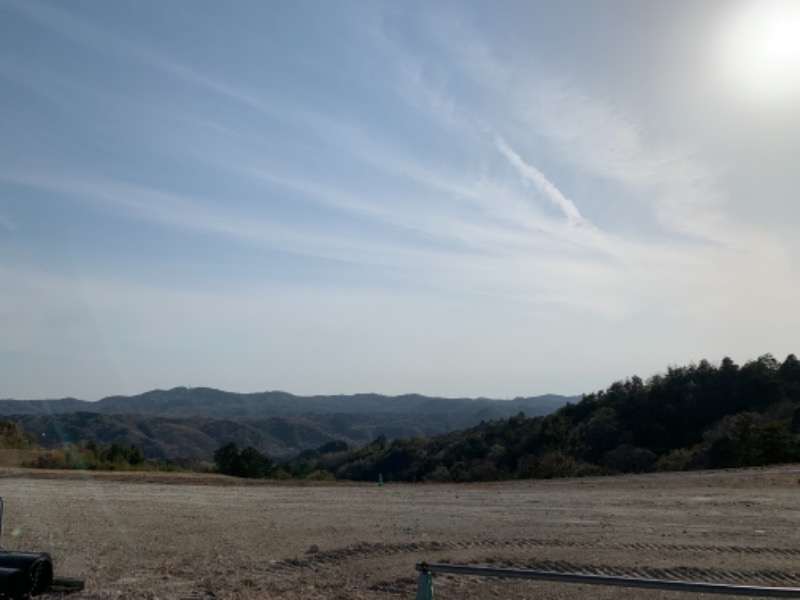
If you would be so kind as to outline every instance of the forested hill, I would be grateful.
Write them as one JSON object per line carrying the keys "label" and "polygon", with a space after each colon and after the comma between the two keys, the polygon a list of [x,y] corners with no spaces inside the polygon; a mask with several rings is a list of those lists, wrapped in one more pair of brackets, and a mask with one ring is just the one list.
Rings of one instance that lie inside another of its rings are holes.
{"label": "forested hill", "polygon": [[302,397],[282,392],[240,394],[207,388],[182,388],[155,390],[136,396],[114,396],[93,403],[73,399],[32,401],[0,400],[0,414],[35,434],[40,445],[50,448],[92,440],[102,444],[136,445],[149,458],[186,459],[197,461],[210,461],[216,449],[227,442],[250,446],[278,460],[334,440],[360,446],[380,436],[389,438],[435,435],[472,426],[484,421],[502,419],[522,411],[531,415],[546,414],[577,398],[551,395],[510,400],[452,399],[410,395],[392,397],[372,394]]}
{"label": "forested hill", "polygon": [[717,366],[705,360],[685,367],[673,367],[644,381],[634,376],[568,405],[545,417],[526,418],[522,415],[431,438],[417,438],[391,441],[379,439],[359,448],[347,449],[337,446],[304,453],[284,467],[296,475],[324,468],[341,479],[398,481],[473,481],[535,477],[543,478],[598,474],[752,466],[800,460],[800,361],[792,354],[781,363],[768,354],[739,366],[727,357]]}
{"label": "forested hill", "polygon": [[93,402],[69,398],[50,400],[0,400],[0,416],[17,415],[49,415],[81,412],[103,414],[147,415],[175,418],[193,417],[229,419],[304,416],[311,414],[389,414],[416,416],[436,414],[463,415],[467,421],[480,414],[485,418],[501,418],[521,411],[535,415],[551,412],[575,398],[551,394],[507,400],[496,400],[484,398],[446,398],[412,394],[393,396],[370,394],[301,396],[279,391],[271,391],[252,393],[236,393],[210,388],[177,387],[169,390],[154,390],[134,396],[112,396]]}

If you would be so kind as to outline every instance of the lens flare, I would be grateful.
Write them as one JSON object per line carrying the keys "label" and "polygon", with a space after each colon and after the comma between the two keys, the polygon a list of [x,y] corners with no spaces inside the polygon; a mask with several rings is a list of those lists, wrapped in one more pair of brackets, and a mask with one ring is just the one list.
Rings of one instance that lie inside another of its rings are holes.
{"label": "lens flare", "polygon": [[746,100],[767,107],[787,106],[800,100],[800,2],[793,0],[756,0],[737,5],[723,22],[716,43],[718,70],[726,89]]}

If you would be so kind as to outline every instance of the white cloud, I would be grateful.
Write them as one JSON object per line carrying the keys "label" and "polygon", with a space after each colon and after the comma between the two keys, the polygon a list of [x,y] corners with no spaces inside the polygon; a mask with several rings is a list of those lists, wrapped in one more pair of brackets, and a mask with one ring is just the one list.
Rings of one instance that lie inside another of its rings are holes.
{"label": "white cloud", "polygon": [[[552,74],[545,65],[531,61],[524,49],[504,53],[503,59],[483,38],[482,31],[458,15],[432,20],[431,37],[442,41],[439,48],[462,77],[470,81],[481,97],[471,105],[482,107],[480,120],[465,118],[464,122],[481,122],[486,129],[498,132],[498,149],[533,182],[539,181],[547,196],[575,221],[580,214],[578,206],[593,199],[575,198],[567,202],[557,189],[547,190],[547,181],[538,170],[532,171],[520,160],[520,149],[530,138],[546,141],[569,171],[606,180],[626,190],[644,203],[668,230],[718,242],[733,239],[739,234],[724,218],[724,199],[717,187],[718,180],[725,172],[723,166],[702,158],[699,145],[685,140],[670,139],[666,132],[659,130],[657,121],[648,121],[636,115],[628,114],[606,94],[595,94],[577,84],[569,74]],[[526,58],[524,63],[517,62],[518,55]]]}
{"label": "white cloud", "polygon": [[[47,172],[17,170],[13,172],[0,170],[0,181],[11,182],[55,193],[65,201],[93,203],[96,209],[151,224],[209,234],[241,244],[281,250],[298,254],[363,264],[403,267],[426,262],[439,262],[448,258],[448,252],[422,248],[415,249],[391,240],[373,240],[368,236],[355,238],[344,233],[307,227],[301,222],[286,221],[278,222],[241,211],[235,206],[212,200],[202,200],[146,187],[98,179],[89,176],[71,175]],[[315,193],[317,198],[326,193],[324,189],[311,185],[300,187],[300,182],[294,182],[298,189]]]}
{"label": "white cloud", "polygon": [[497,137],[495,143],[498,149],[509,162],[520,174],[523,179],[534,184],[538,191],[563,212],[569,225],[577,225],[582,223],[583,219],[574,203],[563,195],[558,188],[549,181],[544,174],[533,166],[524,162],[520,156],[512,149],[502,137]]}

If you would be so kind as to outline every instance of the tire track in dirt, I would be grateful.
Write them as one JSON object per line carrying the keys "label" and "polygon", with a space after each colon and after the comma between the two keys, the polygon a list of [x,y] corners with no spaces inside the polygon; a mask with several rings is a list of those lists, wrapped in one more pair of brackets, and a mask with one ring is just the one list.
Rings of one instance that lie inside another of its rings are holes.
{"label": "tire track in dirt", "polygon": [[[346,561],[406,554],[432,553],[446,551],[556,548],[595,549],[666,553],[677,556],[689,552],[714,555],[727,554],[753,554],[770,556],[793,557],[800,556],[800,548],[683,545],[679,544],[580,542],[546,539],[513,539],[507,540],[485,539],[483,540],[451,542],[425,541],[400,544],[360,543],[349,546],[310,554],[303,558],[293,558],[275,561],[261,570],[260,574],[288,574],[295,571],[308,569],[317,570],[329,568]],[[542,560],[524,564],[502,563],[509,567],[568,573],[584,573],[617,576],[743,584],[757,584],[791,586],[800,586],[800,573],[768,570],[728,570],[724,569],[680,566],[666,568],[641,566],[632,568],[600,564],[578,563]]]}

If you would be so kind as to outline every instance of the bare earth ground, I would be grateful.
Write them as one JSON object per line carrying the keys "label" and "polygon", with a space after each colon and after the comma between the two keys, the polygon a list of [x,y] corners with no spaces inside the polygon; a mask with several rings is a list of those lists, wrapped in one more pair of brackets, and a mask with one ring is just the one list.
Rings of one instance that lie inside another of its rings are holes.
{"label": "bare earth ground", "polygon": [[[177,476],[56,473],[0,469],[0,494],[6,501],[4,546],[16,549],[51,551],[58,575],[86,578],[86,589],[71,599],[117,598],[414,599],[416,584],[415,563],[420,561],[464,563],[758,585],[800,586],[800,467],[778,469],[465,485],[356,485],[238,484],[213,476]],[[531,581],[440,575],[435,580],[437,600],[587,598],[678,598],[685,594]]]}

